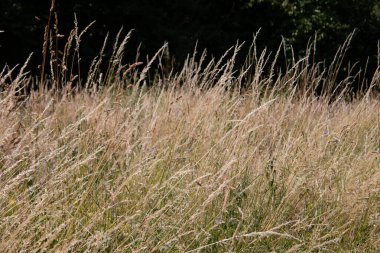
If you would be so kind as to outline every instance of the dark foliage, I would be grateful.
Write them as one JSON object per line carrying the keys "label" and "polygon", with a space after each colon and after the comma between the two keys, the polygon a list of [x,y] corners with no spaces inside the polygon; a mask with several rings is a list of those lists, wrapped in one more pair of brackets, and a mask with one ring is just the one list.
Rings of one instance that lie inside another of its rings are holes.
{"label": "dark foliage", "polygon": [[[135,29],[126,57],[132,60],[141,41],[141,52],[143,56],[154,52],[168,40],[172,56],[180,62],[192,51],[197,41],[199,50],[207,48],[210,56],[219,56],[238,40],[251,42],[253,33],[260,29],[259,46],[275,50],[282,40],[282,36],[293,45],[296,53],[301,55],[311,37],[317,36],[318,48],[317,60],[331,61],[338,46],[343,43],[347,35],[355,29],[357,30],[347,60],[353,63],[359,61],[362,68],[369,59],[369,68],[374,70],[376,64],[377,46],[380,35],[379,0],[183,0],[179,1],[169,0],[110,0],[106,1],[94,0],[75,1],[71,0],[57,0],[55,11],[58,16],[60,33],[67,36],[73,26],[74,12],[77,15],[80,27],[84,27],[95,19],[97,24],[85,36],[82,46],[83,65],[97,54],[107,33],[113,37],[123,25],[125,31]],[[0,34],[0,66],[7,64],[11,66],[24,61],[30,52],[35,52],[31,66],[36,66],[41,63],[41,55],[43,40],[43,31],[48,19],[50,4],[50,0],[0,0],[0,30],[5,31]]]}

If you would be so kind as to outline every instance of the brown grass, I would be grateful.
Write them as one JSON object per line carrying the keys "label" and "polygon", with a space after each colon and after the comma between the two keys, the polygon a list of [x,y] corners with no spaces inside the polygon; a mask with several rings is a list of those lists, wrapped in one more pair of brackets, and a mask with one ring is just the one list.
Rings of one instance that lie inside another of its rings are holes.
{"label": "brown grass", "polygon": [[[309,63],[309,57],[291,63],[285,74],[275,74],[275,66],[267,76],[262,73],[264,68],[277,60],[253,49],[243,70],[234,73],[234,58],[240,46],[233,48],[229,60],[208,63],[190,57],[181,71],[162,78],[158,76],[151,87],[147,89],[150,62],[139,72],[134,65],[122,65],[121,60],[128,37],[116,45],[106,74],[100,72],[101,57],[94,60],[87,81],[74,76],[69,62],[79,55],[79,49],[69,49],[81,35],[75,30],[66,45],[66,54],[52,70],[43,83],[25,100],[20,100],[18,91],[34,80],[22,71],[14,80],[6,70],[1,73],[0,153],[0,252],[349,252],[377,252],[380,248],[380,141],[379,118],[380,102],[369,91],[348,101],[346,87],[352,80],[348,78],[335,93],[337,67],[344,48],[337,55],[337,60],[328,70],[315,63]],[[379,86],[379,74],[377,70],[370,87]],[[322,96],[315,96],[315,90],[320,84],[324,87]],[[74,89],[76,82],[84,85],[86,89]],[[160,61],[163,49],[152,59]]]}

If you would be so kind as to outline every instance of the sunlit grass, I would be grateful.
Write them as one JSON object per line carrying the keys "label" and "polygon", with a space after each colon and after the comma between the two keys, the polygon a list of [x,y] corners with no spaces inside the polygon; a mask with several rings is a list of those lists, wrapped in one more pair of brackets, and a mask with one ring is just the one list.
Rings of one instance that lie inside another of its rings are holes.
{"label": "sunlit grass", "polygon": [[[321,96],[315,96],[314,90],[319,84],[332,85],[335,79],[319,69],[318,65],[307,65],[304,60],[293,64],[286,73],[273,80],[263,75],[265,61],[255,54],[254,64],[235,74],[232,60],[225,63],[211,63],[204,68],[193,59],[189,59],[180,73],[156,80],[150,88],[144,86],[149,64],[141,72],[130,68],[127,76],[119,74],[129,68],[114,60],[104,78],[96,67],[89,75],[86,90],[71,90],[70,85],[77,79],[64,70],[54,71],[54,63],[49,81],[53,90],[43,88],[31,93],[28,99],[20,99],[16,89],[33,81],[21,72],[15,83],[4,73],[0,76],[4,87],[1,97],[0,128],[0,246],[1,252],[349,252],[377,252],[380,248],[380,158],[379,101],[370,91],[348,101],[344,90],[331,98],[328,87]],[[121,57],[125,42],[115,52],[116,60]],[[375,75],[372,85],[377,86],[379,81]],[[60,91],[59,85],[67,87]]]}

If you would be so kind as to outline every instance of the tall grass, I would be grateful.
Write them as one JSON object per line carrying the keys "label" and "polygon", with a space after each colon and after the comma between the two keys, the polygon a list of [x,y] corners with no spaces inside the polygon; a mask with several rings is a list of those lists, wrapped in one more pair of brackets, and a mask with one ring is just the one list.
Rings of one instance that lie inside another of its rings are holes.
{"label": "tall grass", "polygon": [[[312,61],[313,45],[309,46],[308,55],[298,60],[291,57],[285,73],[278,72],[276,62],[284,47],[271,57],[266,51],[258,52],[254,41],[244,66],[238,72],[234,63],[241,45],[232,48],[223,58],[206,62],[204,54],[189,56],[181,71],[157,73],[153,80],[150,69],[155,60],[160,67],[166,46],[139,68],[140,62],[123,65],[123,52],[129,36],[123,40],[119,34],[106,72],[101,71],[104,47],[92,64],[86,79],[78,77],[78,70],[81,32],[76,27],[67,40],[63,56],[54,53],[54,39],[47,40],[50,50],[50,74],[36,80],[22,68],[16,78],[7,67],[1,72],[0,121],[0,252],[350,252],[378,252],[380,248],[380,142],[379,116],[380,102],[373,91],[379,86],[379,70],[373,75],[368,92],[352,97],[347,88],[356,75],[350,74],[341,84],[336,81],[347,44],[340,49],[333,64],[329,67]],[[20,95],[25,87],[34,87],[26,98]]]}

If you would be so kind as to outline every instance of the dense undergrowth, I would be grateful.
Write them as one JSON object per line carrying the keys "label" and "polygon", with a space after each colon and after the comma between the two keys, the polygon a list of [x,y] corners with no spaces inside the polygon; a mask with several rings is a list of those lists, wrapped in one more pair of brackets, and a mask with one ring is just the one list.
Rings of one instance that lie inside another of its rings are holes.
{"label": "dense undergrowth", "polygon": [[[304,59],[290,61],[285,73],[277,73],[276,58],[282,49],[271,57],[265,52],[256,52],[254,43],[246,64],[239,72],[233,63],[240,45],[235,46],[224,59],[205,62],[203,55],[190,57],[178,73],[168,72],[159,68],[153,80],[149,69],[154,60],[160,68],[165,47],[138,69],[140,63],[123,65],[122,56],[128,38],[116,42],[107,72],[101,73],[102,53],[96,58],[86,79],[81,78],[75,67],[79,59],[80,34],[76,28],[69,37],[62,58],[54,54],[54,47],[50,46],[50,64],[42,78],[37,80],[21,70],[15,79],[7,68],[1,73],[0,152],[0,246],[1,252],[350,252],[377,252],[380,248],[380,142],[379,115],[380,103],[375,91],[379,84],[379,70],[368,83],[369,89],[354,96],[346,88],[356,78],[354,73],[338,84],[336,78],[345,49],[344,45],[337,54],[336,61],[330,66],[312,62],[312,46]],[[27,96],[20,95],[26,87],[33,87]]]}

